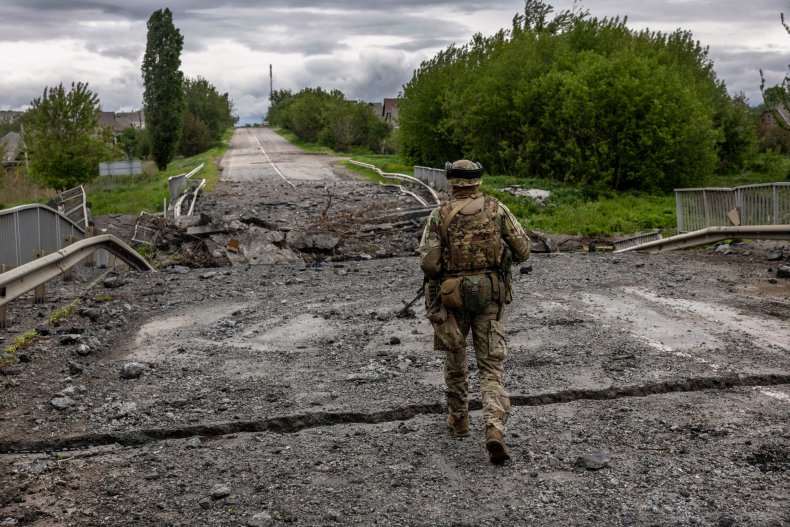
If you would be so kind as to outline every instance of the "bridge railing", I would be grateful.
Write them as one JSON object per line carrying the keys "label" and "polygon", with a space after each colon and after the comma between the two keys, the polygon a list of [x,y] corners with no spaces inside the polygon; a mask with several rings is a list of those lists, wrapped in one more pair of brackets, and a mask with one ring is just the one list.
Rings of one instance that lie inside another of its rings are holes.
{"label": "bridge railing", "polygon": [[71,242],[85,238],[85,230],[74,222],[54,209],[44,205],[36,204],[29,204],[0,211],[0,265],[18,267],[35,259],[37,254],[43,253],[48,254],[60,250]]}
{"label": "bridge railing", "polygon": [[414,166],[414,177],[436,189],[442,191],[448,191],[447,184],[444,170],[420,166]]}
{"label": "bridge railing", "polygon": [[204,163],[201,163],[200,165],[188,173],[169,177],[168,180],[169,198],[171,204],[185,191],[189,179],[204,167]]}
{"label": "bridge railing", "polygon": [[732,188],[695,188],[675,190],[678,232],[690,232],[710,227],[734,225],[750,226],[759,225],[790,225],[790,182],[749,185]]}

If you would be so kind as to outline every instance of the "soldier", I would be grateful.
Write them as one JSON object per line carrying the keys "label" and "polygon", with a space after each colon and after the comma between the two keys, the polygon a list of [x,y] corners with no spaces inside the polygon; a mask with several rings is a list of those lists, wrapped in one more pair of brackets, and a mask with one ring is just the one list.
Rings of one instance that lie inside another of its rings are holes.
{"label": "soldier", "polygon": [[454,435],[460,438],[469,436],[468,397],[466,338],[471,327],[482,397],[486,447],[490,462],[500,464],[511,458],[503,437],[510,406],[509,396],[504,387],[504,361],[507,355],[503,324],[504,306],[512,300],[510,265],[528,259],[530,251],[530,242],[522,227],[508,209],[497,200],[478,191],[483,171],[482,165],[465,159],[445,165],[445,173],[452,190],[451,198],[444,202],[430,215],[420,243],[420,264],[425,276],[425,294],[427,313],[435,329],[434,347],[446,353],[445,370],[446,395],[449,409],[447,424]]}

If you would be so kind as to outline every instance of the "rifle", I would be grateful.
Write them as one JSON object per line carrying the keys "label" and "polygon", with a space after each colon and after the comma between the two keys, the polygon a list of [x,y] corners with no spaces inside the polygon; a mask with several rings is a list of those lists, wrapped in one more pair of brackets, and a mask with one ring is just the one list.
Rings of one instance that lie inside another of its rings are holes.
{"label": "rifle", "polygon": [[398,318],[405,318],[408,316],[408,312],[412,305],[423,296],[425,292],[423,286],[421,286],[416,295],[413,299],[394,315]]}

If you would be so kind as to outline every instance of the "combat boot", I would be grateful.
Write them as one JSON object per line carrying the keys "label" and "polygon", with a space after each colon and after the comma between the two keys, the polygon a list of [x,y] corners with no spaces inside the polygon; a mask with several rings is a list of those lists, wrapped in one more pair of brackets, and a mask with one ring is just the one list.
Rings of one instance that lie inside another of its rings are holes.
{"label": "combat boot", "polygon": [[504,441],[502,432],[493,425],[487,426],[485,434],[486,438],[486,449],[488,453],[490,462],[496,464],[501,464],[510,459],[509,450]]}
{"label": "combat boot", "polygon": [[451,412],[448,416],[447,424],[450,429],[455,436],[461,438],[467,437],[470,435],[469,424],[469,420],[468,413],[464,413],[461,418],[455,418]]}

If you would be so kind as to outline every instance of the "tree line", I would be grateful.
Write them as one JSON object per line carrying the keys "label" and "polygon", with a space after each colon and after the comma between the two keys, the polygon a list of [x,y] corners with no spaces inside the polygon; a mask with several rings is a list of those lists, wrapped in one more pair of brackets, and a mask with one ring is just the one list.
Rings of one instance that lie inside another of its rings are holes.
{"label": "tree line", "polygon": [[154,12],[149,19],[146,50],[141,68],[144,87],[143,103],[145,122],[145,129],[127,128],[116,138],[111,129],[100,126],[101,107],[98,95],[90,90],[87,83],[72,83],[68,90],[61,84],[55,87],[45,87],[42,96],[34,99],[20,121],[27,158],[28,176],[44,186],[60,190],[87,182],[98,176],[98,162],[127,157],[151,157],[160,170],[164,170],[176,154],[191,156],[207,150],[220,139],[224,131],[235,124],[234,105],[227,93],[219,93],[215,86],[203,77],[185,78],[180,69],[183,37],[172,21],[172,14],[168,8]]}
{"label": "tree line", "polygon": [[690,32],[680,30],[670,33],[629,30],[624,19],[591,19],[587,11],[564,11],[549,19],[553,8],[539,0],[526,0],[524,14],[515,17],[511,28],[487,37],[478,34],[464,47],[451,46],[422,64],[404,88],[399,121],[403,154],[413,162],[441,167],[445,160],[469,157],[481,161],[491,173],[555,179],[566,183],[596,185],[613,189],[668,189],[696,184],[712,173],[729,171],[742,167],[756,139],[754,124],[744,97],[729,98],[724,83],[717,79],[707,50],[693,40]]}
{"label": "tree line", "polygon": [[311,88],[307,87],[295,94],[288,90],[277,90],[272,93],[267,118],[269,123],[291,131],[302,141],[317,143],[339,151],[347,152],[354,147],[365,147],[373,151],[379,152],[387,148],[386,140],[392,131],[392,126],[377,118],[368,103],[347,100],[340,90],[325,91],[321,88]]}

